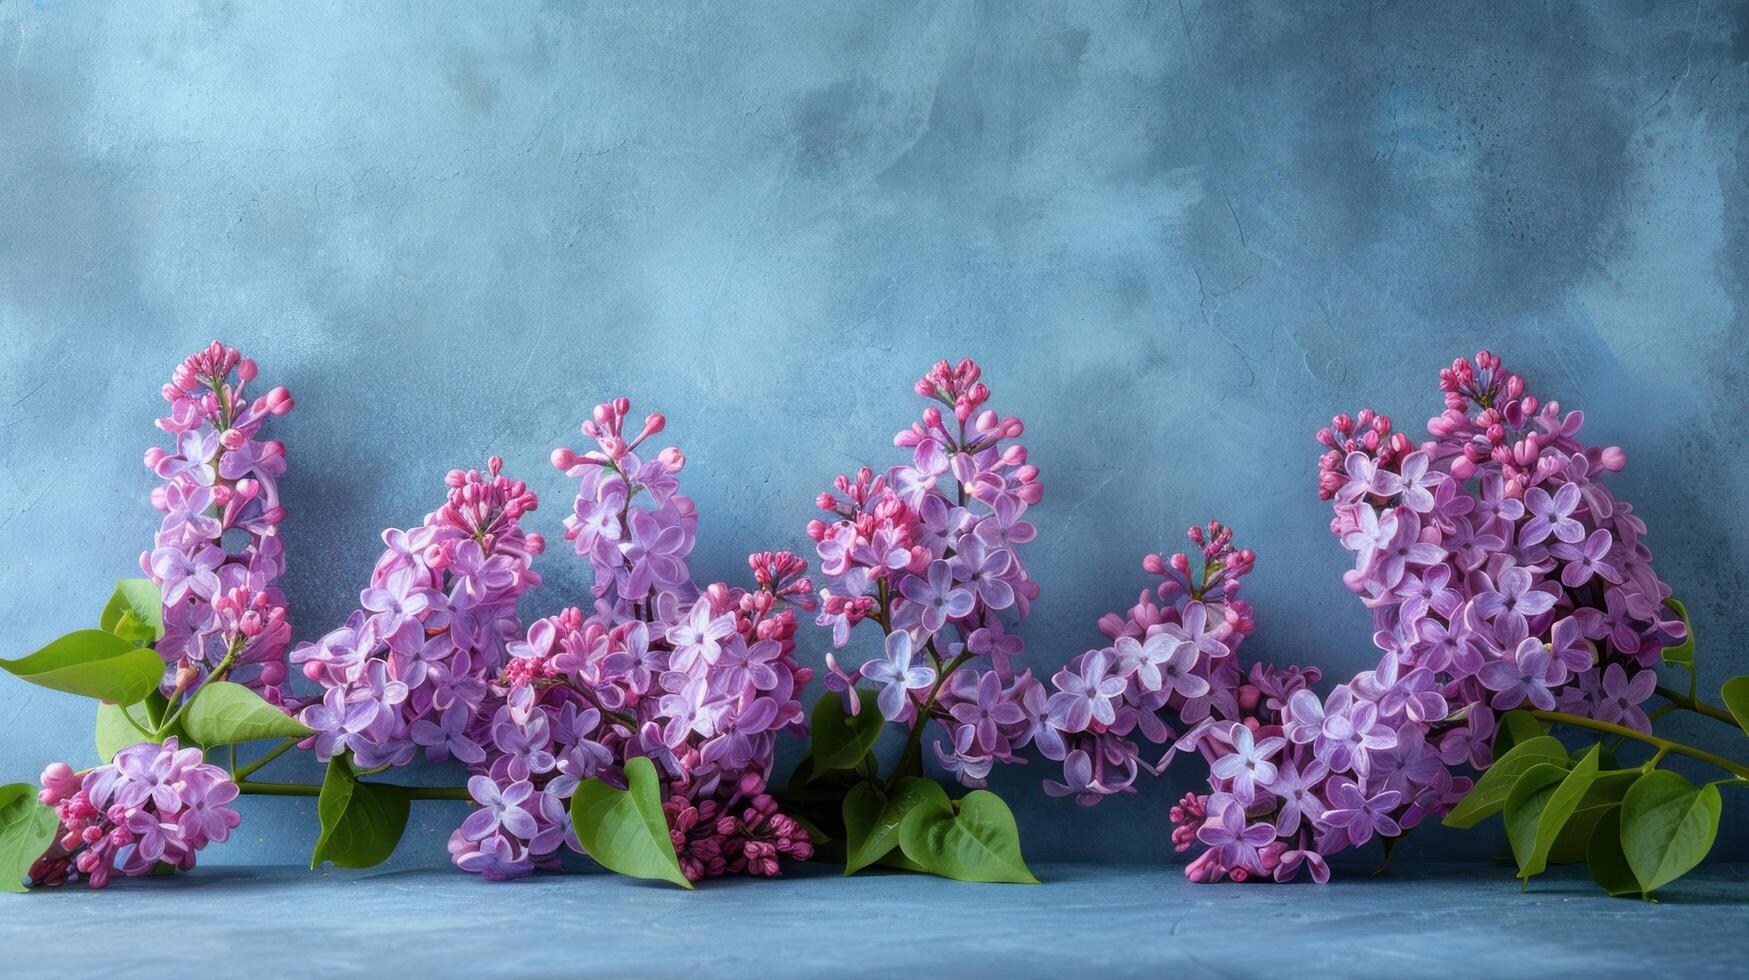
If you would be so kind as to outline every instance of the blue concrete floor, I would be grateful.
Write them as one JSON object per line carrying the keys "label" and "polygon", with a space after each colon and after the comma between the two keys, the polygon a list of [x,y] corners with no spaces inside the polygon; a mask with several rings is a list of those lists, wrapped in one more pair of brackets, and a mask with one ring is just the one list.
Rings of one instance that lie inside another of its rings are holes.
{"label": "blue concrete floor", "polygon": [[1521,895],[1505,868],[1441,867],[1395,870],[1385,878],[1352,877],[1329,886],[1191,886],[1175,867],[1044,865],[1039,887],[969,885],[899,874],[840,879],[825,868],[806,868],[780,883],[741,879],[717,882],[692,893],[599,874],[570,874],[493,885],[449,869],[319,874],[284,868],[218,867],[175,878],[124,882],[103,894],[70,887],[0,899],[0,940],[6,975],[321,976],[367,972],[404,978],[468,975],[741,976],[1121,976],[1415,976],[1704,975],[1741,973],[1749,865],[1712,866],[1673,886],[1660,904],[1608,899],[1567,871]]}

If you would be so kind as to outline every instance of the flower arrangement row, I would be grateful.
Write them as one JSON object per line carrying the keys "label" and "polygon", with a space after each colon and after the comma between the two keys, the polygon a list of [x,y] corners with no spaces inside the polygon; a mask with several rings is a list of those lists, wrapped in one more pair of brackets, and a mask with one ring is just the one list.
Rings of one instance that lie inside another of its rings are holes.
{"label": "flower arrangement row", "polygon": [[[1027,665],[1020,625],[1041,593],[1026,564],[1043,487],[1018,418],[997,413],[975,362],[938,362],[914,386],[928,407],[893,439],[899,461],[835,478],[806,529],[819,565],[786,550],[751,554],[748,583],[698,582],[688,566],[701,521],[681,486],[686,454],[650,443],[667,428],[661,413],[636,421],[626,398],[599,404],[581,426],[587,449],[555,448],[551,463],[577,486],[562,536],[593,574],[588,601],[526,622],[520,607],[548,543],[529,524],[539,499],[498,460],[447,475],[441,504],[414,526],[383,531],[383,549],[347,621],[295,647],[281,577],[285,447],[263,430],[295,405],[282,386],[256,395],[258,365],[217,341],[176,367],[158,426],[174,443],[147,451],[161,527],[90,628],[0,666],[23,681],[95,700],[96,766],[49,765],[39,783],[0,786],[0,889],[139,876],[194,867],[197,853],[238,827],[238,795],[315,797],[312,866],[371,867],[394,853],[414,801],[451,798],[471,804],[448,846],[456,867],[495,880],[560,868],[574,851],[615,872],[688,886],[726,873],[777,877],[786,861],[831,861],[850,875],[875,866],[973,881],[1033,882],[1010,807],[984,786],[993,768],[1039,756],[1061,767],[1041,789],[1092,806],[1185,757],[1202,761],[1209,785],[1173,806],[1168,836],[1194,882],[1329,880],[1331,856],[1381,840],[1385,851],[1429,817],[1463,828],[1501,814],[1521,878],[1579,861],[1610,895],[1651,895],[1701,862],[1718,832],[1721,787],[1749,785],[1749,765],[1653,733],[1653,720],[1683,710],[1749,730],[1749,676],[1726,681],[1717,706],[1701,698],[1688,616],[1653,568],[1644,523],[1603,482],[1626,464],[1622,450],[1581,443],[1582,415],[1539,398],[1487,351],[1440,372],[1444,408],[1417,443],[1372,409],[1337,417],[1320,433],[1319,496],[1332,502],[1331,532],[1354,559],[1343,581],[1370,612],[1379,665],[1321,694],[1319,668],[1242,662],[1240,645],[1259,625],[1240,588],[1257,559],[1218,521],[1190,528],[1188,552],[1143,558],[1148,583],[1132,606],[1099,619],[1100,641],[1045,678]],[[301,749],[327,765],[321,785],[269,781],[260,774],[278,758]],[[416,761],[465,766],[465,786],[413,786],[391,775]],[[793,771],[773,768],[783,735],[807,740]],[[1679,757],[1721,774],[1699,785],[1666,764]],[[873,657],[844,659],[857,634],[879,632]],[[801,696],[817,673],[828,690],[808,710]]]}

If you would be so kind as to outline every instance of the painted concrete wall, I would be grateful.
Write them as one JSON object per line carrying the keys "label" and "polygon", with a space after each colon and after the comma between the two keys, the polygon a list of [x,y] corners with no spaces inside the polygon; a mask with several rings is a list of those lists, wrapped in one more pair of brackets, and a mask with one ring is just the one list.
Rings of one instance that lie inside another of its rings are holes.
{"label": "painted concrete wall", "polygon": [[[157,389],[180,356],[216,336],[246,348],[301,404],[275,431],[291,448],[288,591],[300,640],[336,624],[355,601],[383,526],[413,523],[438,500],[443,471],[499,452],[547,498],[537,521],[555,536],[569,490],[544,461],[596,401],[621,393],[668,414],[705,522],[694,569],[708,577],[737,575],[749,549],[802,546],[813,495],[838,471],[893,458],[889,438],[919,407],[908,385],[936,357],[981,358],[1001,410],[1022,415],[1048,488],[1032,563],[1046,592],[1025,632],[1035,664],[1050,667],[1094,642],[1097,615],[1135,601],[1141,552],[1175,546],[1191,520],[1226,519],[1262,557],[1249,590],[1263,625],[1246,652],[1349,672],[1372,662],[1366,614],[1339,585],[1345,562],[1314,492],[1314,430],[1334,412],[1369,403],[1415,426],[1437,409],[1436,369],[1482,345],[1501,352],[1546,395],[1586,409],[1593,438],[1624,445],[1631,465],[1613,484],[1647,519],[1662,573],[1693,608],[1711,682],[1747,669],[1749,330],[1745,329],[1749,12],[1742,4],[1049,4],[452,4],[81,4],[0,2],[0,647],[13,656],[90,619],[156,527],[140,453],[156,439]],[[1034,858],[1166,859],[1165,810],[1200,774],[1184,772],[1088,812],[1045,799],[1039,764],[1001,775]],[[17,779],[60,757],[89,761],[86,709],[71,698],[0,684],[0,767]],[[242,835],[215,860],[297,861],[308,849],[311,806],[250,803]],[[578,564],[555,549],[526,612],[550,611],[585,594]],[[416,812],[403,861],[437,861],[458,812],[428,803]],[[1429,832],[1403,851],[1410,858],[1488,854],[1498,842]]]}

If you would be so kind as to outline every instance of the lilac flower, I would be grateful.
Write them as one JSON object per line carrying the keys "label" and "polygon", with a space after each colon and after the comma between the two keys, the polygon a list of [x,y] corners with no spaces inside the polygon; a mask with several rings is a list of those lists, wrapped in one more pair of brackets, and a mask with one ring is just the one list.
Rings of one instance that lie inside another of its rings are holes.
{"label": "lilac flower", "polygon": [[876,570],[884,572],[895,572],[905,569],[911,562],[911,553],[905,542],[905,534],[901,528],[889,526],[877,529],[869,539],[856,545],[853,553],[856,560]]}
{"label": "lilac flower", "polygon": [[455,592],[458,596],[466,596],[474,603],[484,602],[514,585],[516,570],[512,562],[502,555],[488,556],[479,542],[469,539],[457,543],[448,567]]}
{"label": "lilac flower", "polygon": [[913,576],[905,578],[900,587],[901,592],[912,605],[903,607],[908,623],[920,624],[925,633],[939,632],[949,619],[962,617],[971,612],[977,600],[972,591],[954,584],[951,564],[944,560],[936,560],[930,564],[925,577]]}
{"label": "lilac flower", "polygon": [[709,598],[701,598],[693,605],[687,622],[670,627],[666,632],[666,638],[674,649],[669,662],[672,669],[685,672],[690,670],[696,661],[701,659],[708,664],[716,664],[721,648],[721,641],[735,633],[734,620],[731,615],[714,616]]}
{"label": "lilac flower", "polygon": [[1447,553],[1444,548],[1420,540],[1421,524],[1419,516],[1409,509],[1398,514],[1394,533],[1377,548],[1373,558],[1372,573],[1385,588],[1395,588],[1402,580],[1409,565],[1426,566],[1442,561]]}
{"label": "lilac flower", "polygon": [[1495,588],[1479,592],[1475,599],[1476,609],[1484,618],[1497,619],[1504,617],[1509,621],[1522,623],[1526,619],[1546,612],[1554,607],[1557,598],[1551,593],[1534,588],[1531,573],[1524,568],[1515,566],[1507,569],[1498,576]]}
{"label": "lilac flower", "polygon": [[1411,452],[1403,457],[1399,469],[1395,472],[1385,471],[1377,473],[1376,477],[1379,488],[1385,496],[1401,494],[1400,504],[1417,513],[1426,513],[1433,509],[1435,500],[1428,487],[1437,486],[1444,478],[1439,474],[1429,472],[1430,459],[1426,452]]}
{"label": "lilac flower", "polygon": [[415,651],[426,640],[419,617],[431,604],[430,593],[407,582],[397,580],[385,584],[390,587],[372,587],[360,593],[360,605],[365,609],[377,614],[379,633],[391,648],[404,653]]}
{"label": "lilac flower", "polygon": [[1353,507],[1356,524],[1343,538],[1343,544],[1357,555],[1357,568],[1365,570],[1371,568],[1376,554],[1396,537],[1399,523],[1398,512],[1394,509],[1381,514],[1365,504],[1360,504]]}
{"label": "lilac flower", "polygon": [[[1037,468],[1027,463],[1025,448],[1012,441],[1025,430],[1020,421],[981,407],[989,396],[975,362],[937,362],[914,390],[932,403],[917,421],[892,440],[910,458],[891,468],[863,467],[839,478],[816,499],[824,515],[806,528],[832,581],[816,623],[831,628],[834,649],[845,647],[857,625],[873,620],[886,632],[905,631],[913,648],[928,644],[929,663],[914,649],[896,665],[890,655],[849,674],[829,660],[825,678],[828,689],[841,694],[847,711],[860,710],[857,682],[865,680],[879,687],[883,715],[917,725],[939,725],[947,740],[933,746],[939,761],[965,785],[980,786],[996,761],[1018,761],[1018,751],[1031,742],[1058,747],[1055,729],[1039,726],[1048,698],[1042,686],[1014,663],[1023,646],[1011,623],[1026,616],[1040,588],[1028,577],[1021,552],[1038,534],[1026,511],[1042,497]],[[939,692],[928,700],[909,696],[922,687]]]}
{"label": "lilac flower", "polygon": [[149,743],[134,746],[117,753],[113,763],[118,774],[115,804],[132,809],[150,803],[161,812],[179,810],[184,770],[201,763],[202,755],[198,748],[179,749],[173,740],[167,740],[163,748]]}
{"label": "lilac flower", "polygon": [[1635,625],[1635,618],[1631,604],[1622,588],[1609,588],[1604,594],[1605,610],[1600,612],[1593,607],[1580,609],[1574,614],[1579,619],[1585,635],[1594,639],[1607,639],[1620,652],[1631,655],[1638,652],[1642,644],[1641,630]]}
{"label": "lilac flower", "polygon": [[1067,754],[1064,760],[1064,782],[1047,779],[1043,781],[1043,788],[1048,795],[1055,797],[1075,795],[1078,803],[1091,806],[1112,791],[1094,778],[1092,762],[1086,751],[1078,749]]}
{"label": "lilac flower", "polygon": [[709,680],[705,677],[688,678],[680,691],[662,695],[659,710],[668,720],[663,729],[663,742],[670,748],[679,747],[692,734],[708,735],[713,732],[716,712],[709,702]]}
{"label": "lilac flower", "polygon": [[177,438],[177,453],[162,458],[153,471],[162,479],[173,480],[179,477],[186,477],[198,486],[212,486],[217,478],[217,468],[212,464],[220,449],[219,432],[212,428],[180,432]]}
{"label": "lilac flower", "polygon": [[990,610],[1004,610],[1015,603],[1014,588],[1007,578],[1013,562],[1012,552],[1005,549],[990,550],[981,539],[973,536],[963,539],[959,552],[953,560],[952,566],[956,579],[963,582]]}
{"label": "lilac flower", "polygon": [[426,757],[435,763],[451,756],[467,764],[478,763],[485,758],[485,751],[467,735],[467,730],[472,714],[468,706],[460,702],[454,702],[440,714],[437,723],[422,718],[415,720],[411,728],[411,736],[414,742],[426,748]]}
{"label": "lilac flower", "polygon": [[182,800],[183,808],[176,821],[180,836],[188,841],[198,840],[215,843],[226,843],[230,831],[240,824],[240,816],[228,807],[239,795],[238,787],[218,767],[202,764],[184,769]]}
{"label": "lilac flower", "polygon": [[1343,462],[1344,469],[1347,479],[1337,494],[1337,499],[1345,503],[1352,503],[1378,490],[1378,473],[1376,463],[1370,455],[1356,451],[1348,453]]}
{"label": "lilac flower", "polygon": [[1239,801],[1248,805],[1255,795],[1255,787],[1259,784],[1268,785],[1276,779],[1277,767],[1270,760],[1287,742],[1282,737],[1270,737],[1258,742],[1249,728],[1242,724],[1234,724],[1228,736],[1233,750],[1214,761],[1210,772],[1217,778],[1231,781],[1233,794]]}
{"label": "lilac flower", "polygon": [[163,493],[167,511],[159,533],[161,537],[176,539],[180,533],[182,540],[209,540],[219,538],[224,528],[220,520],[211,516],[209,512],[214,509],[214,494],[210,487],[172,483]]}
{"label": "lilac flower", "polygon": [[985,672],[979,679],[974,689],[974,700],[964,701],[954,704],[950,710],[952,717],[975,732],[975,743],[987,750],[995,748],[999,740],[998,726],[1020,724],[1027,719],[1020,705],[1006,699],[1000,676],[994,670]]}
{"label": "lilac flower", "polygon": [[1449,625],[1433,619],[1422,619],[1417,626],[1418,642],[1414,648],[1427,668],[1434,671],[1448,671],[1462,675],[1473,674],[1483,662],[1476,652],[1473,633],[1459,625]]}
{"label": "lilac flower", "polygon": [[1079,672],[1066,668],[1052,677],[1058,692],[1050,697],[1048,707],[1049,717],[1055,726],[1069,733],[1085,731],[1094,723],[1109,725],[1115,720],[1115,709],[1112,700],[1122,695],[1126,685],[1121,678],[1109,675],[1110,660],[1107,652],[1102,650],[1084,654]]}
{"label": "lilac flower", "polygon": [[391,660],[400,683],[409,689],[421,686],[433,671],[441,671],[456,651],[456,644],[452,635],[445,633],[427,639],[410,653],[391,649]]}
{"label": "lilac flower", "polygon": [[210,545],[202,545],[191,554],[181,548],[161,547],[151,552],[151,567],[163,590],[165,604],[178,605],[192,594],[201,599],[210,599],[221,590],[221,584],[215,571],[226,559],[225,551]]}
{"label": "lilac flower", "polygon": [[1585,637],[1581,625],[1576,617],[1566,617],[1555,622],[1551,630],[1550,652],[1554,659],[1575,673],[1590,669],[1595,662],[1595,650]]}
{"label": "lilac flower", "polygon": [[1277,767],[1274,779],[1267,783],[1267,789],[1282,800],[1276,819],[1277,832],[1284,837],[1292,837],[1298,830],[1303,816],[1308,819],[1322,814],[1325,805],[1314,793],[1328,774],[1327,766],[1315,760],[1308,763],[1303,773],[1293,761],[1286,761]]}
{"label": "lilac flower", "polygon": [[621,587],[624,595],[632,599],[642,599],[653,589],[677,585],[686,581],[687,573],[683,558],[692,549],[684,528],[676,525],[665,525],[649,511],[634,509],[630,514],[631,540],[624,554],[630,565]]}
{"label": "lilac flower", "polygon": [[1441,563],[1427,567],[1421,575],[1406,574],[1396,589],[1394,595],[1401,600],[1400,615],[1405,623],[1417,623],[1431,611],[1450,619],[1462,601],[1462,595],[1457,589],[1449,587],[1451,580],[1451,569],[1449,565]]}
{"label": "lilac flower", "polygon": [[335,687],[327,691],[320,702],[306,706],[299,716],[304,725],[318,732],[316,746],[318,758],[328,758],[368,742],[368,733],[379,712],[380,706],[377,702],[366,700],[349,702],[346,689]]}
{"label": "lilac flower", "polygon": [[757,697],[742,711],[725,711],[715,724],[714,737],[705,744],[701,754],[702,760],[708,764],[726,763],[731,770],[745,770],[752,761],[757,749],[755,739],[769,730],[777,716],[777,702],[771,697]]}
{"label": "lilac flower", "polygon": [[1376,687],[1378,711],[1385,716],[1402,714],[1412,721],[1427,724],[1438,721],[1447,714],[1448,707],[1434,672],[1426,667],[1418,667],[1399,679],[1400,662],[1394,657],[1386,657],[1372,676],[1370,684]]}
{"label": "lilac flower", "polygon": [[783,652],[780,645],[776,640],[764,640],[749,644],[737,634],[724,647],[718,663],[721,690],[734,692],[749,687],[759,690],[769,690],[779,683],[779,671],[775,665]]}
{"label": "lilac flower", "polygon": [[1492,745],[1495,729],[1494,717],[1491,711],[1483,705],[1477,704],[1470,707],[1467,725],[1449,731],[1439,744],[1440,757],[1448,765],[1468,764],[1477,769],[1485,769],[1493,762]]}
{"label": "lilac flower", "polygon": [[1567,676],[1566,668],[1552,658],[1547,648],[1535,637],[1528,637],[1520,642],[1509,659],[1490,662],[1482,667],[1477,676],[1489,690],[1496,692],[1490,702],[1495,709],[1504,711],[1515,708],[1528,700],[1534,706],[1543,710],[1555,710],[1555,698],[1550,688],[1561,683]]}
{"label": "lilac flower", "polygon": [[1186,604],[1182,611],[1180,624],[1166,624],[1160,628],[1162,634],[1183,644],[1187,644],[1197,652],[1215,659],[1225,657],[1230,652],[1220,638],[1219,629],[1208,629],[1208,608],[1205,603],[1192,601]]}
{"label": "lilac flower", "polygon": [[1401,793],[1386,789],[1369,798],[1355,781],[1344,778],[1334,778],[1329,783],[1329,808],[1321,816],[1322,822],[1334,829],[1345,829],[1349,845],[1359,847],[1376,833],[1392,837],[1401,834],[1401,828],[1390,814],[1401,799]]}
{"label": "lilac flower", "polygon": [[479,874],[488,881],[516,878],[530,873],[534,868],[525,850],[504,834],[488,833],[477,841],[470,840],[459,831],[450,840],[448,848],[456,866],[467,872]]}
{"label": "lilac flower", "polygon": [[291,634],[282,597],[270,585],[284,571],[284,552],[276,528],[285,513],[279,502],[277,479],[285,470],[284,445],[259,438],[267,416],[290,412],[294,402],[284,388],[274,388],[256,398],[250,388],[258,368],[237,351],[215,342],[181,363],[161,391],[171,410],[157,425],[175,438],[174,453],[155,446],[147,451],[144,462],[165,484],[153,490],[152,505],[164,514],[151,548],[140,556],[140,566],[164,593],[165,637],[155,646],[167,662],[167,673],[193,671],[191,689],[224,664],[224,679],[248,685],[276,706],[287,698],[285,653]]}
{"label": "lilac flower", "polygon": [[1590,580],[1595,575],[1614,584],[1621,584],[1624,576],[1615,565],[1606,560],[1613,544],[1613,538],[1608,530],[1599,529],[1591,533],[1582,546],[1567,544],[1557,544],[1550,552],[1566,563],[1561,572],[1561,582],[1569,588],[1578,588]]}
{"label": "lilac flower", "polygon": [[1345,689],[1339,689],[1325,706],[1312,692],[1304,690],[1295,693],[1288,705],[1289,723],[1286,734],[1297,743],[1311,742],[1317,758],[1335,772],[1352,771],[1364,777],[1369,770],[1371,751],[1392,748],[1396,743],[1396,733],[1390,727],[1379,722],[1377,704],[1354,700]]}
{"label": "lilac flower", "polygon": [[884,718],[890,721],[898,719],[904,715],[909,704],[908,691],[929,689],[935,682],[937,674],[935,667],[927,663],[914,662],[914,642],[909,632],[901,630],[888,634],[885,643],[885,658],[867,661],[860,670],[861,675],[881,687],[876,700]]}
{"label": "lilac flower", "polygon": [[1581,496],[1578,484],[1570,482],[1562,485],[1553,496],[1541,487],[1532,487],[1525,493],[1524,506],[1533,516],[1524,524],[1519,533],[1519,542],[1521,547],[1537,544],[1547,539],[1551,532],[1560,541],[1572,544],[1584,540],[1584,529],[1581,523],[1570,516],[1579,505]]}
{"label": "lilac flower", "polygon": [[1188,698],[1200,697],[1208,692],[1210,687],[1207,679],[1194,672],[1198,657],[1198,647],[1193,643],[1175,638],[1164,632],[1158,632],[1139,642],[1132,636],[1119,636],[1114,645],[1120,673],[1134,675],[1144,692],[1162,691]]}
{"label": "lilac flower", "polygon": [[1324,884],[1329,881],[1330,871],[1327,863],[1322,855],[1313,850],[1303,849],[1290,849],[1281,854],[1279,862],[1273,875],[1276,882],[1283,883],[1294,880],[1302,867],[1308,869],[1315,883]]}
{"label": "lilac flower", "polygon": [[1197,833],[1197,839],[1217,851],[1223,864],[1229,867],[1250,867],[1256,865],[1258,848],[1274,840],[1277,835],[1276,827],[1268,823],[1248,824],[1244,808],[1238,800],[1229,798],[1220,811],[1217,821],[1206,821]]}
{"label": "lilac flower", "polygon": [[173,851],[180,829],[178,824],[162,821],[157,815],[141,810],[135,810],[124,818],[122,825],[129,831],[138,855],[143,860],[156,863],[166,858],[178,856]]}
{"label": "lilac flower", "polygon": [[1616,723],[1644,732],[1651,732],[1651,726],[1646,714],[1639,706],[1651,696],[1656,686],[1656,672],[1651,670],[1636,671],[1630,679],[1619,663],[1611,663],[1602,673],[1600,688],[1595,698],[1595,708],[1591,715],[1601,721]]}
{"label": "lilac flower", "polygon": [[519,721],[502,713],[491,729],[492,744],[502,753],[507,773],[512,780],[526,782],[536,775],[551,771],[556,765],[556,760],[549,749],[550,742],[549,723],[544,713],[534,713],[524,721]]}
{"label": "lilac flower", "polygon": [[[291,660],[325,689],[321,701],[304,708],[301,718],[319,733],[315,748],[320,759],[350,750],[364,767],[410,763],[422,745],[428,758],[458,757],[473,763],[492,741],[490,710],[479,711],[490,679],[496,679],[510,637],[522,637],[522,625],[513,612],[517,596],[540,581],[529,565],[544,546],[540,538],[523,533],[518,518],[536,505],[534,495],[502,474],[502,461],[493,457],[483,471],[452,471],[446,478],[446,502],[415,529],[390,529],[381,534],[385,548],[360,596],[361,608],[340,628],[292,652]],[[532,638],[550,652],[554,637],[549,630]]]}
{"label": "lilac flower", "polygon": [[497,784],[483,776],[475,775],[468,780],[469,793],[480,808],[473,811],[463,823],[461,829],[462,836],[470,840],[479,841],[501,829],[508,833],[525,839],[533,837],[537,831],[535,817],[522,806],[535,793],[532,784],[526,780],[515,781],[501,790]]}

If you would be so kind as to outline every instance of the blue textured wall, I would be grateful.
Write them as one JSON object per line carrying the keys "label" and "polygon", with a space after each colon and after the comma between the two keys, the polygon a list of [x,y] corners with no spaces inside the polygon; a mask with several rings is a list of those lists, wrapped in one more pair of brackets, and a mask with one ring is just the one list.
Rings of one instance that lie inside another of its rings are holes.
{"label": "blue textured wall", "polygon": [[[0,4],[0,647],[13,656],[89,620],[156,527],[140,453],[156,439],[157,388],[180,356],[216,335],[247,349],[300,403],[273,431],[290,446],[287,589],[300,639],[342,619],[375,557],[379,528],[412,523],[435,504],[443,471],[499,452],[547,498],[536,523],[555,536],[570,490],[544,461],[596,401],[621,393],[668,414],[705,522],[694,568],[703,576],[739,575],[749,549],[801,545],[814,493],[841,469],[893,459],[889,436],[919,408],[909,382],[937,356],[980,357],[1002,410],[1023,416],[1048,489],[1031,560],[1046,593],[1025,631],[1035,663],[1052,667],[1093,640],[1096,616],[1134,600],[1142,551],[1176,546],[1190,520],[1225,518],[1262,557],[1250,591],[1263,625],[1246,651],[1350,672],[1373,661],[1366,615],[1337,581],[1346,562],[1315,496],[1313,431],[1332,413],[1368,402],[1416,427],[1437,408],[1433,374],[1454,355],[1493,347],[1546,394],[1587,410],[1592,437],[1625,445],[1631,465],[1613,484],[1648,520],[1662,573],[1693,608],[1711,682],[1747,668],[1749,332],[1745,328],[1749,9],[1726,3],[1268,5],[1179,2],[994,7],[949,3],[699,5],[18,3]],[[1199,774],[1185,772],[1087,812],[1042,797],[1039,764],[1002,776],[1035,858],[1165,858],[1165,809]],[[86,706],[10,682],[0,686],[0,768],[16,779],[64,756],[89,761]],[[298,860],[309,846],[309,805],[255,802],[224,861]],[[551,610],[585,593],[577,563],[555,548],[527,612]],[[415,813],[408,860],[437,860],[457,813],[428,803]],[[1405,853],[1478,856],[1497,842],[1433,833]]]}

